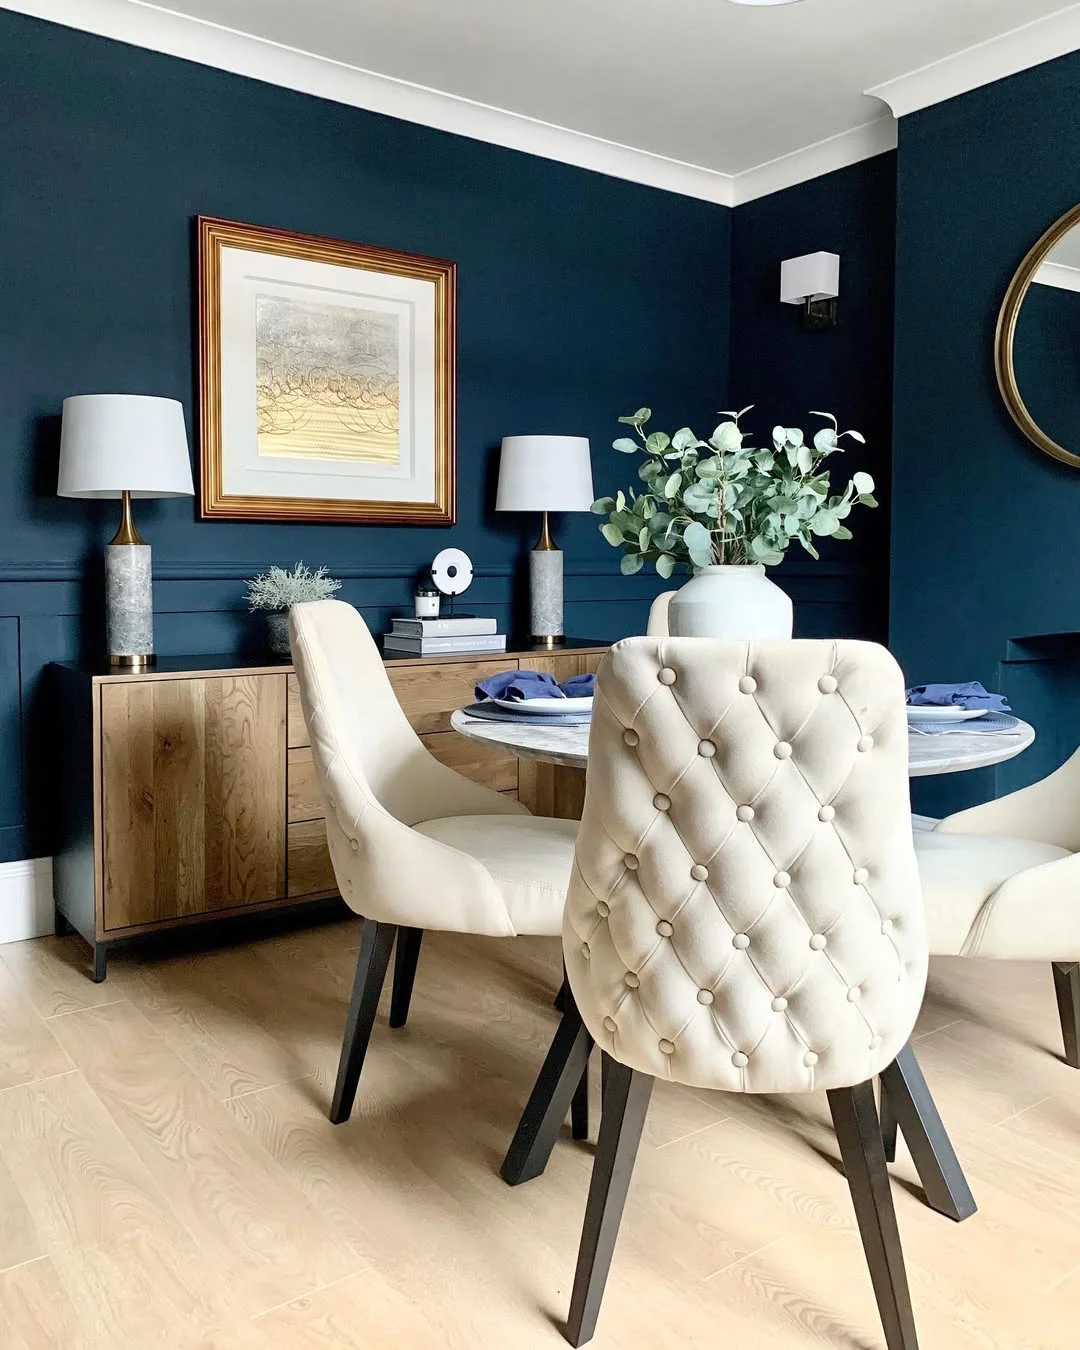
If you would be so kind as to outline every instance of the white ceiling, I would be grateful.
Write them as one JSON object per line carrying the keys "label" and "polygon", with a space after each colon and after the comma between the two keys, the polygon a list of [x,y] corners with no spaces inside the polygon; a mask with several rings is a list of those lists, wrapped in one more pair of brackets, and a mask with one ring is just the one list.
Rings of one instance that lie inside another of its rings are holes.
{"label": "white ceiling", "polygon": [[[1059,0],[804,0],[796,4],[756,7],[711,0],[168,0],[167,8],[134,0],[0,0],[0,4],[165,50],[176,50],[182,15],[201,21],[197,59],[237,70],[236,37],[204,26],[212,24],[323,59],[323,85],[334,98],[348,66],[357,77],[371,72],[424,90],[397,89],[397,102],[418,109],[426,89],[453,96],[458,118],[398,110],[399,114],[512,145],[527,139],[519,120],[547,125],[529,134],[550,133],[550,155],[585,163],[599,151],[568,153],[569,139],[553,127],[612,144],[612,171],[673,187],[654,159],[703,171],[681,189],[717,200],[740,200],[762,189],[738,192],[721,183],[831,138],[842,138],[809,158],[807,177],[822,158],[848,162],[885,147],[893,131],[884,98],[900,113],[1080,45],[1080,3],[1063,6]],[[513,115],[514,134],[491,134],[493,108]],[[280,78],[296,87],[319,86],[309,61],[305,79]],[[263,57],[279,68],[290,54],[262,46]],[[621,146],[639,154],[641,173],[632,172]],[[378,107],[379,99],[358,94],[343,100]],[[773,174],[765,172],[761,188],[772,191]],[[155,39],[171,24],[178,37]]]}

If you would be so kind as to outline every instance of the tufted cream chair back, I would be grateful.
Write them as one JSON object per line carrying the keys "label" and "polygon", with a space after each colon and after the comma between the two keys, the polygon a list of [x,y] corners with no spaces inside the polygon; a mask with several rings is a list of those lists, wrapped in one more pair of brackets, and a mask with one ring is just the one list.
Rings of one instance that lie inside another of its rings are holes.
{"label": "tufted cream chair back", "polygon": [[345,602],[329,600],[293,606],[290,612],[291,645],[318,781],[325,801],[328,845],[343,898],[368,918],[420,927],[493,934],[512,933],[504,903],[493,880],[477,862],[457,850],[420,835],[410,826],[448,817],[528,814],[526,809],[501,794],[470,781],[435,760],[415,734],[397,700],[380,655],[360,614]]}
{"label": "tufted cream chair back", "polygon": [[572,990],[588,1030],[603,1049],[632,1069],[702,1087],[751,1092],[783,1092],[854,1086],[885,1068],[908,1040],[924,993],[927,943],[910,819],[903,678],[890,653],[874,644],[844,641],[737,643],[688,638],[633,638],[615,645],[600,670],[591,731],[586,799],[564,922],[564,954]]}

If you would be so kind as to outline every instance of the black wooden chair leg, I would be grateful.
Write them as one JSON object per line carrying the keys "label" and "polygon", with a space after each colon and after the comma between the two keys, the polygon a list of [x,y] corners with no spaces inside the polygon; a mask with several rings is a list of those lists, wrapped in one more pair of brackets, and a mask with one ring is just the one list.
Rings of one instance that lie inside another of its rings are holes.
{"label": "black wooden chair leg", "polygon": [[501,1167],[502,1178],[510,1185],[518,1185],[541,1174],[546,1166],[564,1120],[586,1071],[593,1042],[572,999],[568,997],[567,1006]]}
{"label": "black wooden chair leg", "polygon": [[362,941],[354,982],[332,1104],[329,1117],[332,1123],[339,1124],[347,1120],[351,1113],[367,1048],[388,966],[397,926],[367,919],[364,923]]}
{"label": "black wooden chair leg", "polygon": [[879,1118],[885,1155],[887,1163],[894,1163],[896,1159],[898,1136],[898,1127],[897,1120],[892,1108],[888,1093],[881,1083],[879,1095]]}
{"label": "black wooden chair leg", "polygon": [[1065,1063],[1074,1068],[1080,1068],[1080,963],[1055,963],[1052,968],[1063,1038]]}
{"label": "black wooden chair leg", "polygon": [[562,982],[553,1000],[553,1007],[562,1014],[566,1009],[569,988],[567,978],[565,962],[563,964],[563,975]]}
{"label": "black wooden chair leg", "polygon": [[652,1076],[636,1071],[611,1060],[602,1103],[601,1125],[587,1203],[565,1338],[575,1347],[588,1343],[594,1333],[653,1086]]}
{"label": "black wooden chair leg", "polygon": [[417,928],[398,927],[389,1021],[389,1027],[396,1029],[406,1025],[424,930]]}
{"label": "black wooden chair leg", "polygon": [[107,973],[108,944],[95,942],[92,946],[92,980],[96,983],[101,983],[105,981]]}
{"label": "black wooden chair leg", "polygon": [[882,1087],[888,1098],[890,1108],[903,1134],[925,1192],[927,1203],[936,1211],[958,1222],[970,1217],[977,1209],[975,1201],[911,1046],[907,1044],[881,1075]]}
{"label": "black wooden chair leg", "polygon": [[872,1082],[868,1081],[853,1088],[831,1090],[827,1096],[887,1344],[889,1350],[917,1350],[918,1343],[901,1244],[893,1203]]}
{"label": "black wooden chair leg", "polygon": [[579,1141],[588,1140],[590,1124],[589,1117],[589,1072],[587,1063],[571,1102],[571,1118],[572,1138]]}

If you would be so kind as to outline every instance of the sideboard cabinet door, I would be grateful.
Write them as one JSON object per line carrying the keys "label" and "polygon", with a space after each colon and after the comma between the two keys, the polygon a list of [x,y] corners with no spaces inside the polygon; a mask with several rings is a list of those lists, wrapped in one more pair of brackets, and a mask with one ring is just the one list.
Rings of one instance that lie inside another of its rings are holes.
{"label": "sideboard cabinet door", "polygon": [[160,679],[102,685],[101,730],[104,927],[107,931],[273,900],[285,895],[285,856],[286,674]]}

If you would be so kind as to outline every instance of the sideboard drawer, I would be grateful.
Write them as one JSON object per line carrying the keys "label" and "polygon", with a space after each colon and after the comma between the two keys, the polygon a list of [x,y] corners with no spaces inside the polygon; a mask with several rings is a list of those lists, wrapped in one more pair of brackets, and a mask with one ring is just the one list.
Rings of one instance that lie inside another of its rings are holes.
{"label": "sideboard drawer", "polygon": [[293,673],[287,676],[287,744],[289,748],[309,746],[310,739],[304,715],[297,677]]}
{"label": "sideboard drawer", "polygon": [[290,898],[337,890],[337,885],[328,849],[324,819],[289,824],[287,836],[287,894]]}
{"label": "sideboard drawer", "polygon": [[387,673],[400,703],[414,729],[421,734],[443,732],[450,730],[449,715],[456,709],[475,701],[474,688],[479,681],[505,670],[518,668],[518,659],[504,657],[493,660],[399,667],[389,667]]}

